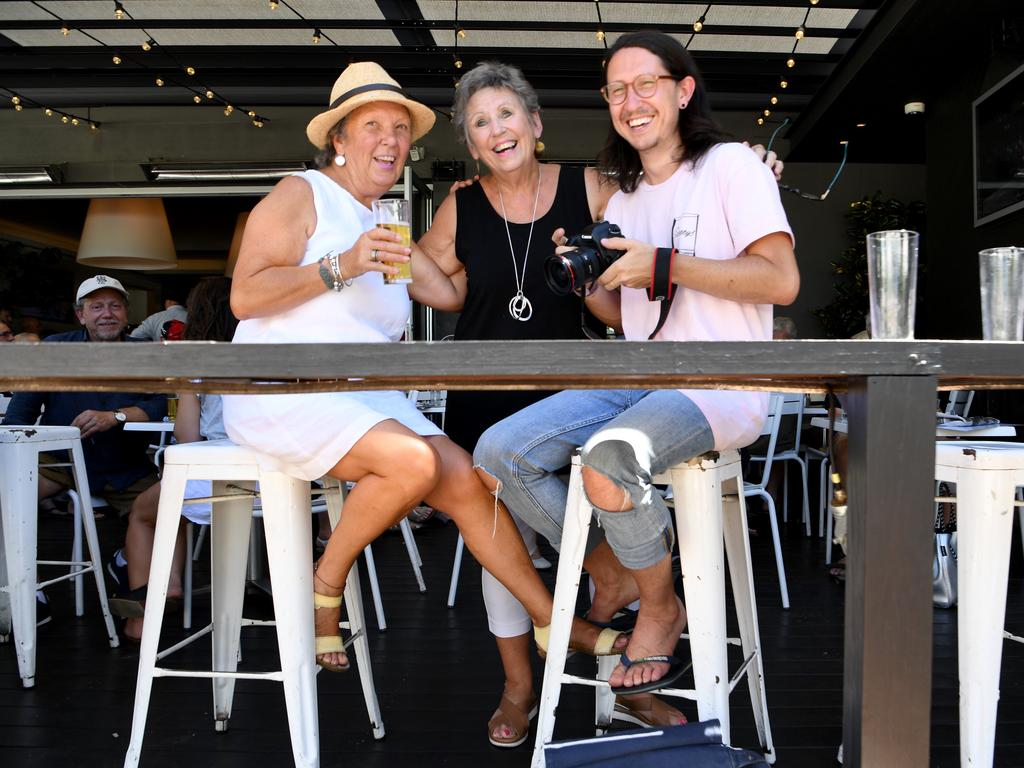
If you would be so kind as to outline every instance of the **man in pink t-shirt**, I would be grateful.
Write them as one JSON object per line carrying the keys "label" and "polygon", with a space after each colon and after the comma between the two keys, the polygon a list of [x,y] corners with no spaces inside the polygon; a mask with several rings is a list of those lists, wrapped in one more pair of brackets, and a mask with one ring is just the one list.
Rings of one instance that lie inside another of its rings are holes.
{"label": "man in pink t-shirt", "polygon": [[[792,236],[772,174],[749,149],[728,140],[711,117],[707,91],[690,55],[676,39],[658,32],[625,34],[609,50],[603,94],[608,103],[613,130],[598,163],[621,187],[606,206],[605,218],[619,226],[624,236],[602,240],[604,246],[624,253],[601,274],[587,297],[587,307],[609,326],[621,327],[628,340],[770,340],[773,304],[790,304],[800,286]],[[585,490],[600,519],[607,542],[591,542],[584,562],[597,588],[588,618],[607,622],[617,610],[640,598],[640,610],[625,653],[609,680],[614,693],[637,693],[661,687],[680,676],[686,666],[671,654],[686,623],[685,610],[674,592],[671,567],[673,529],[668,509],[651,482],[654,475],[675,464],[711,450],[743,447],[759,435],[766,413],[766,397],[758,393],[713,390],[565,391],[539,402],[490,428],[479,440],[474,458],[482,473],[499,479],[499,497],[519,516],[557,546],[565,507],[566,483],[555,473],[569,462],[572,451],[581,444]]]}

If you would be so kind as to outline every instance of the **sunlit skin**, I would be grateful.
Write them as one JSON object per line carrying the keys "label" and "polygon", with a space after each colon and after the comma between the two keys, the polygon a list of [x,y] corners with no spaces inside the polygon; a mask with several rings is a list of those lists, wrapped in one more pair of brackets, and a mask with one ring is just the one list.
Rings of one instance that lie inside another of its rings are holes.
{"label": "sunlit skin", "polygon": [[119,341],[127,324],[127,306],[124,296],[116,290],[104,288],[94,292],[83,298],[81,308],[76,307],[75,312],[80,323],[85,329],[91,341],[100,342]]}
{"label": "sunlit skin", "polygon": [[342,133],[334,138],[333,145],[337,154],[345,157],[345,165],[341,167],[333,164],[323,170],[326,174],[337,178],[354,197],[367,207],[384,194],[401,176],[411,146],[411,119],[407,108],[396,103],[381,101],[362,106],[349,113]]}
{"label": "sunlit skin", "polygon": [[496,173],[507,172],[534,165],[533,158],[535,145],[542,132],[542,125],[539,115],[528,112],[516,94],[506,88],[485,88],[476,92],[470,99],[467,106],[467,118],[468,148],[473,158],[484,163]]}

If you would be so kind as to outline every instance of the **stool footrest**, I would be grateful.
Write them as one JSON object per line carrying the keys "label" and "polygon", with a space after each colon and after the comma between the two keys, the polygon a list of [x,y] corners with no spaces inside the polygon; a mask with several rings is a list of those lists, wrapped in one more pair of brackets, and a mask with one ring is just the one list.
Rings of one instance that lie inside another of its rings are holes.
{"label": "stool footrest", "polygon": [[213,628],[212,622],[195,633],[172,646],[160,652],[159,651],[154,660],[159,661],[167,657],[181,649],[189,645],[204,636],[212,632]]}
{"label": "stool footrest", "polygon": [[158,667],[153,668],[153,677],[171,677],[192,678],[225,679],[267,680],[279,682],[283,682],[284,678],[282,671],[256,672],[223,672],[200,670],[176,670]]}

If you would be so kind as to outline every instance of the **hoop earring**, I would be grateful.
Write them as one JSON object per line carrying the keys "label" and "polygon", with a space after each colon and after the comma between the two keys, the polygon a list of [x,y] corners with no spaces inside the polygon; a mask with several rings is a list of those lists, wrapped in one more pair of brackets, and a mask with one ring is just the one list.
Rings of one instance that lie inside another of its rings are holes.
{"label": "hoop earring", "polygon": [[340,154],[337,154],[334,159],[334,164],[339,167],[344,167],[346,163],[346,159],[344,155]]}
{"label": "hoop earring", "polygon": [[535,143],[534,153],[537,158],[542,155],[546,148],[545,144],[542,140],[538,139]]}

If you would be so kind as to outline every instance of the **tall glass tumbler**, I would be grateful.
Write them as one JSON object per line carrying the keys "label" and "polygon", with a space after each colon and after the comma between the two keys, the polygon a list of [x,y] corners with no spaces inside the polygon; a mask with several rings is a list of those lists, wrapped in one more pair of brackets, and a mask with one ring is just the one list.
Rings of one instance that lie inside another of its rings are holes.
{"label": "tall glass tumbler", "polygon": [[[402,240],[400,244],[407,247],[411,246],[411,208],[408,200],[391,198],[374,200],[372,206],[375,224],[398,234]],[[385,274],[384,279],[385,284],[407,284],[413,282],[411,262],[387,262],[393,266],[397,266],[400,271],[396,274]]]}
{"label": "tall glass tumbler", "polygon": [[912,339],[914,331],[919,234],[909,230],[891,230],[871,233],[866,236],[870,306],[871,335],[873,339]]}
{"label": "tall glass tumbler", "polygon": [[1024,339],[1024,248],[1014,247],[998,247],[980,251],[979,256],[983,336],[984,340],[1018,341]]}

